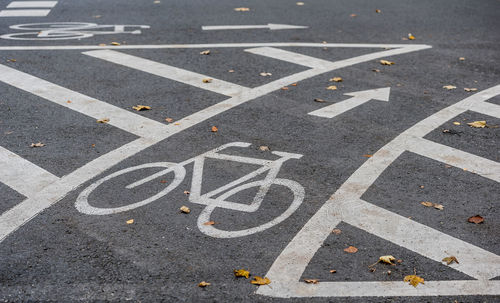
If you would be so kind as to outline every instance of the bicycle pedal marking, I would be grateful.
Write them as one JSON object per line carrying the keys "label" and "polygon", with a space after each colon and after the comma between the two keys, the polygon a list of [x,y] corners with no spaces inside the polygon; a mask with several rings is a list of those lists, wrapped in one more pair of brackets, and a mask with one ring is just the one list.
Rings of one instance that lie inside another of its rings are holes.
{"label": "bicycle pedal marking", "polygon": [[[259,287],[257,294],[278,297],[334,297],[367,296],[377,297],[398,296],[493,295],[500,295],[500,280],[492,280],[500,275],[500,256],[394,213],[365,201],[361,197],[389,165],[394,162],[404,151],[415,152],[435,160],[461,168],[466,164],[475,168],[475,173],[500,183],[500,163],[492,161],[423,139],[429,133],[445,122],[467,111],[474,111],[500,118],[500,106],[485,101],[500,94],[500,84],[473,95],[430,116],[411,127],[379,150],[351,175],[347,181],[343,184],[306,224],[285,248],[272,265],[266,276],[273,281],[272,287]],[[427,281],[415,288],[402,281],[364,282],[322,282],[318,284],[309,284],[299,281],[307,266],[333,229],[342,221],[438,262],[445,256],[452,253],[461,262],[452,268],[477,280]],[[449,153],[454,157],[445,157]]]}
{"label": "bicycle pedal marking", "polygon": [[80,39],[93,37],[95,35],[126,34],[141,34],[141,29],[147,29],[151,27],[147,25],[100,25],[96,23],[76,22],[53,22],[49,23],[41,23],[21,24],[9,26],[11,29],[23,31],[24,32],[13,33],[1,35],[0,38],[14,40],[59,40]]}
{"label": "bicycle pedal marking", "polygon": [[[303,156],[300,154],[276,151],[272,153],[280,158],[274,160],[270,160],[225,154],[219,152],[231,147],[238,147],[242,148],[249,147],[251,143],[233,142],[224,145],[179,163],[163,162],[149,163],[131,167],[117,171],[96,181],[83,190],[76,199],[75,206],[78,211],[90,215],[108,215],[128,211],[151,203],[163,197],[178,186],[184,180],[186,173],[184,166],[193,163],[193,174],[189,198],[191,203],[206,205],[198,219],[198,226],[201,232],[213,237],[222,238],[229,238],[240,237],[256,233],[270,228],[286,219],[294,213],[301,204],[305,196],[304,188],[297,182],[289,179],[277,178],[281,166],[290,159],[299,159]],[[164,169],[140,180],[133,182],[126,186],[127,189],[132,189],[172,172],[175,176],[173,181],[164,189],[149,198],[124,206],[112,208],[102,208],[91,205],[88,200],[92,192],[104,183],[116,177],[142,169],[157,167]],[[293,195],[293,200],[285,211],[277,217],[268,222],[255,227],[233,231],[220,230],[212,226],[202,224],[209,221],[213,211],[218,208],[228,209],[243,212],[254,212],[259,209],[268,191],[274,185],[278,185],[289,189]],[[204,163],[206,158],[210,158],[227,161],[258,165],[261,167],[225,185],[201,195]],[[253,200],[249,205],[225,200],[239,192],[254,187],[260,187]],[[264,178],[258,181],[248,182],[258,176],[265,174]]]}

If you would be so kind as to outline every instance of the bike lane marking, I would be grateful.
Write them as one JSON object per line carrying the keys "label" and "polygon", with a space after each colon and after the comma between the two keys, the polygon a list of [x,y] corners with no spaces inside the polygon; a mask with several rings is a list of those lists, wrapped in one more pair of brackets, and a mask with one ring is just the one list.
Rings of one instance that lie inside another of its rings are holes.
{"label": "bike lane marking", "polygon": [[[324,73],[356,64],[385,57],[408,53],[431,48],[427,45],[391,45],[396,48],[372,53],[334,62],[322,69],[311,69],[282,78],[244,92],[240,96],[235,96],[190,115],[180,120],[175,124],[166,125],[163,132],[156,132],[145,138],[140,138],[124,145],[93,160],[46,187],[35,195],[28,198],[2,214],[0,218],[0,243],[13,232],[47,208],[64,198],[67,194],[81,185],[122,161],[155,144],[169,137],[228,110],[264,95],[280,89],[284,86],[316,76]],[[246,43],[240,44],[232,43],[230,44],[205,44],[183,45],[152,45],[126,46],[125,49],[185,48],[234,47],[295,46],[329,47],[326,43]],[[389,44],[329,44],[336,47],[387,48]],[[86,49],[103,48],[94,46],[55,46],[50,47],[41,47],[41,49]],[[40,50],[40,47],[0,47],[0,50]]]}
{"label": "bike lane marking", "polygon": [[57,1],[13,1],[7,5],[7,8],[52,8],[59,2]]}
{"label": "bike lane marking", "polygon": [[[89,56],[145,72],[200,88],[220,94],[228,96],[235,96],[249,90],[249,88],[221,80],[205,75],[186,70],[135,56],[122,53],[112,50],[100,50],[96,51],[83,52],[83,54]],[[204,83],[202,80],[209,77],[212,81],[209,83]]]}
{"label": "bike lane marking", "polygon": [[[351,175],[347,181],[335,192],[306,224],[285,248],[272,265],[266,276],[273,280],[272,287],[259,287],[257,294],[279,297],[309,297],[378,296],[418,296],[441,295],[500,295],[500,281],[488,280],[500,275],[500,256],[458,239],[365,201],[360,198],[389,165],[395,161],[401,154],[421,143],[424,136],[445,122],[466,111],[474,111],[476,106],[489,99],[500,94],[500,84],[469,97],[434,114],[411,127],[379,150]],[[427,281],[415,289],[403,281],[391,282],[322,282],[318,284],[310,284],[299,282],[302,274],[311,260],[335,227],[341,222],[345,222],[438,262],[445,256],[453,255],[460,259],[460,264],[456,264],[451,267],[477,279],[476,281]],[[456,164],[452,157],[455,149],[433,145],[437,150],[428,153],[427,156],[439,155],[437,160],[452,165]],[[481,163],[474,166],[491,179],[498,180],[500,176],[490,176],[498,173],[498,162],[491,170]],[[459,156],[467,158],[462,151]]]}
{"label": "bike lane marking", "polygon": [[261,47],[257,48],[253,48],[244,50],[250,53],[284,61],[295,64],[306,66],[312,68],[323,68],[328,66],[333,62],[325,60],[301,54],[284,50],[271,47]]}
{"label": "bike lane marking", "polygon": [[43,17],[47,16],[50,12],[50,9],[19,9],[15,10],[1,10],[0,13],[0,17]]}
{"label": "bike lane marking", "polygon": [[0,181],[20,193],[26,197],[29,197],[37,193],[45,187],[59,179],[58,177],[38,166],[26,160],[20,156],[0,146],[0,165],[1,169],[0,176]]}

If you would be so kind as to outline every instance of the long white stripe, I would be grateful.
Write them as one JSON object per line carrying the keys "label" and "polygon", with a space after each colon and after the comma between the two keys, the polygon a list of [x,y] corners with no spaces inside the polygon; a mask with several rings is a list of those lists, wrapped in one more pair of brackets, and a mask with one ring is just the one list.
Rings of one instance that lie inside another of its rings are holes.
{"label": "long white stripe", "polygon": [[6,7],[9,8],[50,8],[54,7],[57,3],[57,1],[13,1]]}
{"label": "long white stripe", "polygon": [[42,17],[46,16],[50,13],[50,9],[19,9],[15,10],[1,10],[0,13],[0,17]]}
{"label": "long white stripe", "polygon": [[55,181],[59,180],[59,178],[40,167],[32,163],[2,147],[0,147],[0,181],[23,195],[29,197],[37,193],[42,189]]}
{"label": "long white stripe", "polygon": [[256,48],[247,49],[244,51],[254,54],[268,57],[284,61],[309,67],[314,68],[327,68],[333,62],[301,54],[271,47],[260,47]]}
{"label": "long white stripe", "polygon": [[[0,216],[0,242],[13,232],[45,209],[56,203],[72,190],[129,157],[173,135],[191,127],[212,117],[247,102],[279,89],[285,86],[329,71],[311,69],[280,79],[250,90],[240,96],[231,98],[182,119],[176,124],[168,124],[164,133],[154,133],[155,137],[148,139],[139,139],[129,143],[92,161],[43,189],[40,193],[24,201]],[[422,46],[418,47],[408,47],[397,49],[377,52],[369,55],[365,55],[346,60],[334,62],[332,69],[340,68],[386,56],[401,54],[428,48],[430,46]]]}
{"label": "long white stripe", "polygon": [[141,137],[153,137],[165,131],[167,126],[163,124],[123,109],[87,96],[33,76],[16,70],[4,65],[0,65],[0,81],[26,91],[60,105],[94,118],[96,119],[109,118],[109,124]]}
{"label": "long white stripe", "polygon": [[[213,78],[209,76],[189,71],[150,60],[110,50],[100,50],[98,51],[92,51],[84,52],[83,54],[117,64],[132,68],[183,83],[227,96],[236,96],[248,90],[248,88],[235,84]],[[212,79],[210,83],[204,83],[202,80],[206,78],[210,78]]]}
{"label": "long white stripe", "polygon": [[473,111],[486,115],[494,117],[500,119],[500,105],[495,104],[486,102],[481,102],[483,103],[478,104],[469,110]]}

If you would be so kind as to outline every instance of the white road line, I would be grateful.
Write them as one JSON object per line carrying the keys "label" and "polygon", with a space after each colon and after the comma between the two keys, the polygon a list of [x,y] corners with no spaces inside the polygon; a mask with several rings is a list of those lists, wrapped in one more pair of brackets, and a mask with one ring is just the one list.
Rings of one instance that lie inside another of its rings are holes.
{"label": "white road line", "polygon": [[[200,88],[227,96],[236,96],[248,90],[248,88],[235,84],[221,80],[216,79],[209,76],[189,71],[150,60],[110,50],[101,50],[97,51],[92,51],[84,52],[83,54],[117,64],[152,74]],[[210,78],[213,80],[209,83],[204,83],[202,80],[206,78]]]}
{"label": "white road line", "polygon": [[473,108],[471,110],[482,114],[494,117],[500,119],[500,105],[495,104],[486,102],[482,102]]}
{"label": "white road line", "polygon": [[202,26],[202,30],[210,31],[211,30],[236,30],[257,29],[266,29],[275,30],[298,29],[304,29],[309,27],[307,26],[301,26],[282,24],[275,24],[269,23],[271,24],[263,25],[226,25],[206,26]]}
{"label": "white road line", "polygon": [[245,51],[254,54],[272,58],[284,61],[291,63],[319,69],[324,68],[328,68],[333,62],[305,55],[298,53],[287,51],[281,49],[270,47],[259,47],[257,48],[245,49]]}
{"label": "white road line", "polygon": [[46,16],[50,13],[50,9],[19,9],[15,10],[1,10],[0,13],[0,17],[42,17]]}
{"label": "white road line", "polygon": [[[0,243],[13,232],[29,221],[44,210],[56,203],[77,187],[112,167],[118,163],[155,144],[173,135],[235,107],[279,89],[284,86],[316,76],[329,71],[311,69],[279,79],[247,91],[240,96],[230,98],[184,118],[178,121],[179,125],[169,124],[163,133],[153,133],[153,138],[145,139],[141,138],[127,144],[92,161],[50,185],[37,194],[25,200],[0,216]],[[351,65],[389,56],[412,52],[429,48],[431,46],[422,45],[418,46],[406,46],[398,49],[386,50],[332,63],[332,70],[346,67]],[[269,46],[260,44],[244,44],[245,47]],[[196,48],[205,48],[207,45],[195,45]],[[241,44],[231,44],[231,47],[239,47]],[[315,45],[326,46],[320,43]],[[229,44],[223,44],[224,48]]]}
{"label": "white road line", "polygon": [[57,85],[39,78],[16,70],[4,65],[0,65],[0,81],[26,91],[50,101],[96,119],[109,118],[109,124],[141,137],[155,137],[166,130],[167,125],[155,121],[141,116],[120,108]]}
{"label": "white road line", "polygon": [[[453,267],[481,280],[472,282],[473,287],[462,288],[461,282],[451,281],[449,283],[457,282],[453,288],[433,288],[421,287],[416,295],[445,295],[452,289],[454,293],[463,295],[500,294],[500,281],[484,281],[500,274],[500,261],[499,256],[459,240],[453,241],[452,237],[409,220],[363,201],[361,197],[389,165],[401,155],[410,144],[419,143],[414,138],[421,138],[447,121],[468,110],[474,110],[480,103],[500,94],[500,84],[473,95],[430,116],[411,127],[380,149],[349,177],[342,185],[311,218],[277,258],[266,275],[273,281],[272,288],[262,287],[258,289],[257,294],[282,297],[349,296],[407,296],[412,295],[412,287],[390,289],[384,286],[386,282],[339,282],[320,283],[321,288],[308,286],[298,282],[307,266],[328,236],[331,235],[331,230],[342,221],[348,221],[362,229],[379,235],[439,262],[443,255],[453,254],[468,259],[467,265],[460,263]],[[371,211],[382,217],[376,218],[371,216]],[[359,222],[366,217],[367,222]],[[426,234],[429,238],[419,237]],[[443,249],[450,249],[445,254]],[[376,285],[381,287],[371,287]]]}
{"label": "white road line", "polygon": [[9,8],[50,8],[54,7],[57,3],[57,1],[13,1],[6,7]]}
{"label": "white road line", "polygon": [[500,163],[459,150],[448,146],[424,139],[414,139],[406,142],[409,151],[416,153],[423,156],[463,169],[500,183]]}
{"label": "white road line", "polygon": [[0,181],[23,195],[29,197],[40,192],[43,188],[56,181],[60,179],[59,178],[40,167],[32,163],[0,146]]}

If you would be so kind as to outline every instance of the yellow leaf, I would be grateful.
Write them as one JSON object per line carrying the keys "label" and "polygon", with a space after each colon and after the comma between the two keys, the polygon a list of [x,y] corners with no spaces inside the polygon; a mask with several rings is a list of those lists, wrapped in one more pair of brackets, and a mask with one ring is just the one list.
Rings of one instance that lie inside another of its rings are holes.
{"label": "yellow leaf", "polygon": [[258,276],[254,276],[253,280],[251,282],[252,284],[259,285],[266,285],[271,283],[271,280],[269,278],[265,277],[263,278]]}
{"label": "yellow leaf", "polygon": [[454,256],[449,256],[451,257],[446,257],[442,259],[442,261],[447,263],[447,265],[449,265],[454,262],[458,263],[457,264],[459,263],[456,257]]}
{"label": "yellow leaf", "polygon": [[259,149],[261,151],[269,151],[270,150],[268,146],[260,146]]}
{"label": "yellow leaf", "polygon": [[216,126],[212,126],[211,131],[214,132],[218,132],[218,128]]}
{"label": "yellow leaf", "polygon": [[411,40],[415,40],[415,38],[410,32],[408,35],[408,39]]}
{"label": "yellow leaf", "polygon": [[134,223],[134,219],[129,219],[131,220],[127,220],[126,223],[127,224],[133,224]]}
{"label": "yellow leaf", "polygon": [[138,105],[131,107],[137,111],[149,110],[152,108],[149,106],[141,105]]}
{"label": "yellow leaf", "polygon": [[108,118],[104,118],[96,120],[97,123],[106,123],[110,121],[110,119]]}
{"label": "yellow leaf", "polygon": [[467,92],[473,92],[479,90],[476,88],[465,88],[463,89]]}
{"label": "yellow leaf", "polygon": [[455,125],[461,125],[461,123],[460,122],[456,122],[456,121],[452,123]]}
{"label": "yellow leaf", "polygon": [[456,86],[450,85],[446,85],[444,86],[443,87],[443,88],[449,90],[456,89]]}
{"label": "yellow leaf", "polygon": [[203,281],[199,283],[198,286],[201,287],[206,287],[210,285],[211,285],[211,283]]}
{"label": "yellow leaf", "polygon": [[202,55],[209,55],[210,54],[210,50],[205,50],[199,53]]}
{"label": "yellow leaf", "polygon": [[330,90],[337,90],[337,86],[333,85],[331,86],[329,86],[325,89]]}
{"label": "yellow leaf", "polygon": [[305,279],[303,280],[307,283],[314,284],[318,284],[319,282],[319,280],[317,279]]}
{"label": "yellow leaf", "polygon": [[384,60],[380,60],[379,62],[383,65],[394,65],[395,63],[390,61]]}
{"label": "yellow leaf", "polygon": [[42,147],[46,145],[40,142],[37,143],[33,143],[32,142],[31,147]]}
{"label": "yellow leaf", "polygon": [[166,119],[165,117],[165,121],[169,123],[172,123],[174,120],[171,118],[167,117]]}
{"label": "yellow leaf", "polygon": [[408,275],[404,277],[404,282],[408,282],[415,287],[420,283],[425,284],[424,281],[424,279],[416,275]]}
{"label": "yellow leaf", "polygon": [[435,203],[427,201],[423,201],[425,202],[421,202],[422,205],[428,207],[433,207],[437,209],[442,210],[444,209],[444,206],[440,204]]}
{"label": "yellow leaf", "polygon": [[121,44],[117,42],[111,42],[110,44],[115,46],[119,46]]}
{"label": "yellow leaf", "polygon": [[486,125],[486,121],[482,120],[484,121],[475,121],[470,123],[466,123],[470,126],[476,128],[484,128]]}
{"label": "yellow leaf", "polygon": [[205,78],[201,80],[203,81],[201,82],[206,83],[211,83],[213,79],[209,78]]}
{"label": "yellow leaf", "polygon": [[379,261],[384,263],[391,264],[395,264],[391,262],[395,260],[395,259],[396,258],[391,255],[387,255],[379,257]]}
{"label": "yellow leaf", "polygon": [[250,274],[250,272],[244,269],[240,269],[238,270],[234,270],[234,275],[237,277],[244,277],[248,279]]}
{"label": "yellow leaf", "polygon": [[304,2],[297,2],[296,5],[299,6],[303,6],[304,4]]}
{"label": "yellow leaf", "polygon": [[344,80],[340,77],[334,77],[329,80],[331,82],[341,82]]}
{"label": "yellow leaf", "polygon": [[180,206],[180,211],[183,213],[189,214],[190,213],[190,209],[186,206],[182,206],[181,208]]}
{"label": "yellow leaf", "polygon": [[239,11],[241,12],[246,11],[250,11],[250,8],[242,7],[238,7],[240,8],[234,8],[235,11]]}

